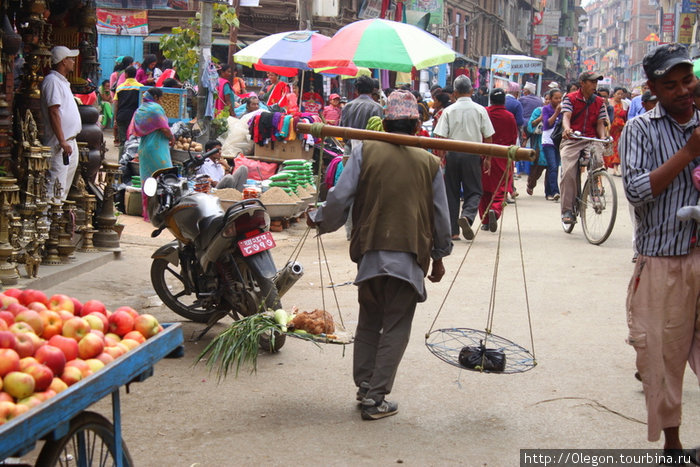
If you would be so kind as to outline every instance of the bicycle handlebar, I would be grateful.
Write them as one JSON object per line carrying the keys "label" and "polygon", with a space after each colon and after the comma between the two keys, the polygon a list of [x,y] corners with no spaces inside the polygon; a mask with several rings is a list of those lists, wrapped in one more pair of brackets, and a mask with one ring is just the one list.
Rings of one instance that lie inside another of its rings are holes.
{"label": "bicycle handlebar", "polygon": [[574,131],[570,136],[570,138],[574,139],[590,141],[596,142],[607,143],[612,142],[612,137],[609,137],[606,139],[595,138],[583,136],[580,131]]}

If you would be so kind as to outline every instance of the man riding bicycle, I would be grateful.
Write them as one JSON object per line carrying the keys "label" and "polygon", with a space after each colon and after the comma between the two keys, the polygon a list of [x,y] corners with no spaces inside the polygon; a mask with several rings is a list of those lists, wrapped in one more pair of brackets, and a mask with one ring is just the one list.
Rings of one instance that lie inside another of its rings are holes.
{"label": "man riding bicycle", "polygon": [[605,123],[608,119],[603,98],[594,94],[599,80],[604,77],[600,74],[595,72],[584,72],[579,75],[580,89],[566,95],[561,103],[562,113],[562,141],[560,147],[560,152],[562,168],[562,177],[560,185],[562,223],[571,224],[577,222],[573,213],[573,206],[576,201],[577,185],[577,163],[582,150],[590,149],[592,159],[590,169],[594,170],[602,164],[602,150],[601,143],[577,139],[573,139],[573,133],[577,131],[583,136],[602,139],[606,138],[605,129]]}

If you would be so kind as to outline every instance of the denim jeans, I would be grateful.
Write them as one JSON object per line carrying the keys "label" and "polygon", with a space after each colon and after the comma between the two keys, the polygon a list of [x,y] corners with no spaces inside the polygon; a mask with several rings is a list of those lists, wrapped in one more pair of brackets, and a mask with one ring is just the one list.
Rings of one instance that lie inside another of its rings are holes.
{"label": "denim jeans", "polygon": [[542,147],[547,163],[547,168],[545,180],[545,196],[554,196],[555,194],[559,194],[559,190],[557,178],[558,178],[558,168],[560,164],[560,155],[557,149],[554,146],[546,145]]}

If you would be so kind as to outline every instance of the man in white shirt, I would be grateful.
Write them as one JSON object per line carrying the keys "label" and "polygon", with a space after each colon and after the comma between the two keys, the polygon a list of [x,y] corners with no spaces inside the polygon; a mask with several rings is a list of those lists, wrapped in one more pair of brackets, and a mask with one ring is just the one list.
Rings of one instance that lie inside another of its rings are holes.
{"label": "man in white shirt", "polygon": [[[451,225],[452,240],[458,239],[460,227],[465,240],[471,240],[475,237],[471,226],[472,222],[476,219],[478,207],[482,195],[481,168],[481,157],[477,155],[448,151],[446,155],[445,176],[445,181]],[[495,131],[485,108],[471,100],[473,89],[471,81],[468,77],[461,75],[454,80],[454,93],[458,100],[444,110],[433,133],[440,137],[463,141],[491,143]],[[462,188],[464,197],[462,210],[459,209],[460,199],[460,188]]]}
{"label": "man in white shirt", "polygon": [[248,168],[244,166],[239,167],[232,175],[227,173],[231,172],[231,168],[226,161],[222,158],[221,150],[222,144],[216,140],[210,140],[205,145],[205,152],[218,147],[218,152],[207,158],[203,165],[197,171],[197,175],[205,175],[210,178],[212,187],[219,189],[230,188],[234,188],[242,192],[248,176]]}
{"label": "man in white shirt", "polygon": [[[66,76],[74,70],[75,60],[79,52],[63,46],[55,46],[52,50],[52,69],[43,80],[41,88],[41,103],[42,118],[45,123],[42,141],[44,145],[51,147],[52,155],[47,187],[49,197],[55,202],[62,202],[66,198],[74,177],[79,161],[76,137],[81,130],[82,124],[76,101],[70,89],[70,84]],[[60,183],[60,192],[54,193],[56,183]]]}

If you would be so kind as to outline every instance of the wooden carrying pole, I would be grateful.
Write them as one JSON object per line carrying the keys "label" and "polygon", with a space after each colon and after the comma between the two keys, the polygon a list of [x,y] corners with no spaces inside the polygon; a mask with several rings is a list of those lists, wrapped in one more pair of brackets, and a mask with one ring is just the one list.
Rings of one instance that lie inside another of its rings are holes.
{"label": "wooden carrying pole", "polygon": [[[438,138],[433,138],[394,133],[381,132],[334,126],[323,124],[319,135],[324,136],[340,137],[346,140],[354,139],[359,140],[377,140],[407,146],[412,146],[427,149],[435,149],[506,158],[508,157],[509,147],[503,145],[469,142]],[[527,148],[518,148],[515,153],[515,160],[535,160],[535,150]],[[312,133],[312,124],[304,123],[298,123],[295,130],[301,133]]]}

